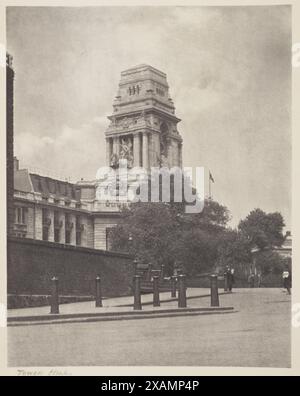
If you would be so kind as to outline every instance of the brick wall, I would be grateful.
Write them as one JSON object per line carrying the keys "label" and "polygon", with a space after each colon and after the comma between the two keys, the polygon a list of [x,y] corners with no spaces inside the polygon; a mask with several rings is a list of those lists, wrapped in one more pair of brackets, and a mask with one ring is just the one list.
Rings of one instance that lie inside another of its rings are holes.
{"label": "brick wall", "polygon": [[103,296],[119,296],[131,294],[131,290],[133,271],[132,258],[127,255],[80,247],[62,245],[48,242],[27,239],[23,238],[12,237],[8,239],[8,249],[7,253],[8,261],[7,271],[8,281],[8,294],[50,294],[51,278],[56,275],[59,279],[59,287],[61,295],[90,295],[94,293],[95,278],[98,274],[102,277]]}

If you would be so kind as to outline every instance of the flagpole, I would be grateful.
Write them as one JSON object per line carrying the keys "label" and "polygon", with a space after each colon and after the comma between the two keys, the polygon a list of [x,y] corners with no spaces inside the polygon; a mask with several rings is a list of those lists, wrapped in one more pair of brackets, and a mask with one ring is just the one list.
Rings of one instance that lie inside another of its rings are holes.
{"label": "flagpole", "polygon": [[215,183],[214,182],[214,180],[210,171],[209,169],[209,199],[212,199],[212,191],[211,182]]}

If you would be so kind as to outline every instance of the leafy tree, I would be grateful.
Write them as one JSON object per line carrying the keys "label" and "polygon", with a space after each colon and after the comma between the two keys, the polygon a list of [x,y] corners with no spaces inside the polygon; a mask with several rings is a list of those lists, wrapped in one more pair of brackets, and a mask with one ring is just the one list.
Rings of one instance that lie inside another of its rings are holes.
{"label": "leafy tree", "polygon": [[251,245],[249,240],[247,237],[237,230],[228,229],[222,234],[222,238],[220,238],[218,246],[218,264],[222,267],[230,266],[235,268],[240,267],[244,267],[248,265],[252,260],[251,251]]}
{"label": "leafy tree", "polygon": [[255,209],[243,220],[239,224],[238,228],[249,240],[252,246],[256,246],[261,249],[274,247],[275,246],[281,246],[284,240],[284,237],[282,232],[285,225],[283,218],[281,214],[277,212],[273,213],[266,213],[260,209]]}
{"label": "leafy tree", "polygon": [[261,271],[263,275],[275,274],[276,275],[281,274],[285,267],[289,262],[289,259],[281,256],[276,251],[268,250],[264,250],[266,251],[261,251],[257,253],[256,258],[256,265]]}
{"label": "leafy tree", "polygon": [[131,204],[129,208],[124,209],[121,223],[112,230],[112,249],[120,251],[128,251],[136,255],[141,262],[150,263],[155,267],[160,267],[161,263],[165,265],[167,272],[171,273],[175,264],[181,264],[189,274],[203,271],[211,268],[217,260],[217,250],[218,240],[224,231],[229,219],[229,212],[227,208],[210,199],[205,201],[204,209],[201,213],[189,214],[184,213],[183,205],[172,203],[140,203]]}

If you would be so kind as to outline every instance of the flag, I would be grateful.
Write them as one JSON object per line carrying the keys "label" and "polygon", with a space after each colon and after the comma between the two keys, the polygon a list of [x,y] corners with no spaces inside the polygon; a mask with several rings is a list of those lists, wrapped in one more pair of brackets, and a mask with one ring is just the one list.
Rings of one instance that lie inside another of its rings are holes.
{"label": "flag", "polygon": [[209,174],[209,179],[214,183],[215,183],[214,179],[210,171]]}

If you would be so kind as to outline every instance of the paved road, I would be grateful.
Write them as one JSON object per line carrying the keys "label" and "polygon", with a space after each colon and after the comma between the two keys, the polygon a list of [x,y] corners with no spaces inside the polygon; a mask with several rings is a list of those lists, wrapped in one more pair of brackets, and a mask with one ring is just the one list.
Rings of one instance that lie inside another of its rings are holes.
{"label": "paved road", "polygon": [[[220,296],[221,305],[232,305],[240,312],[212,315],[123,321],[12,327],[8,327],[8,366],[42,366],[133,365],[158,366],[162,365],[201,366],[231,366],[290,367],[290,321],[291,299],[279,289],[240,289],[231,294]],[[203,298],[189,300],[189,306],[202,306],[204,302]]]}

